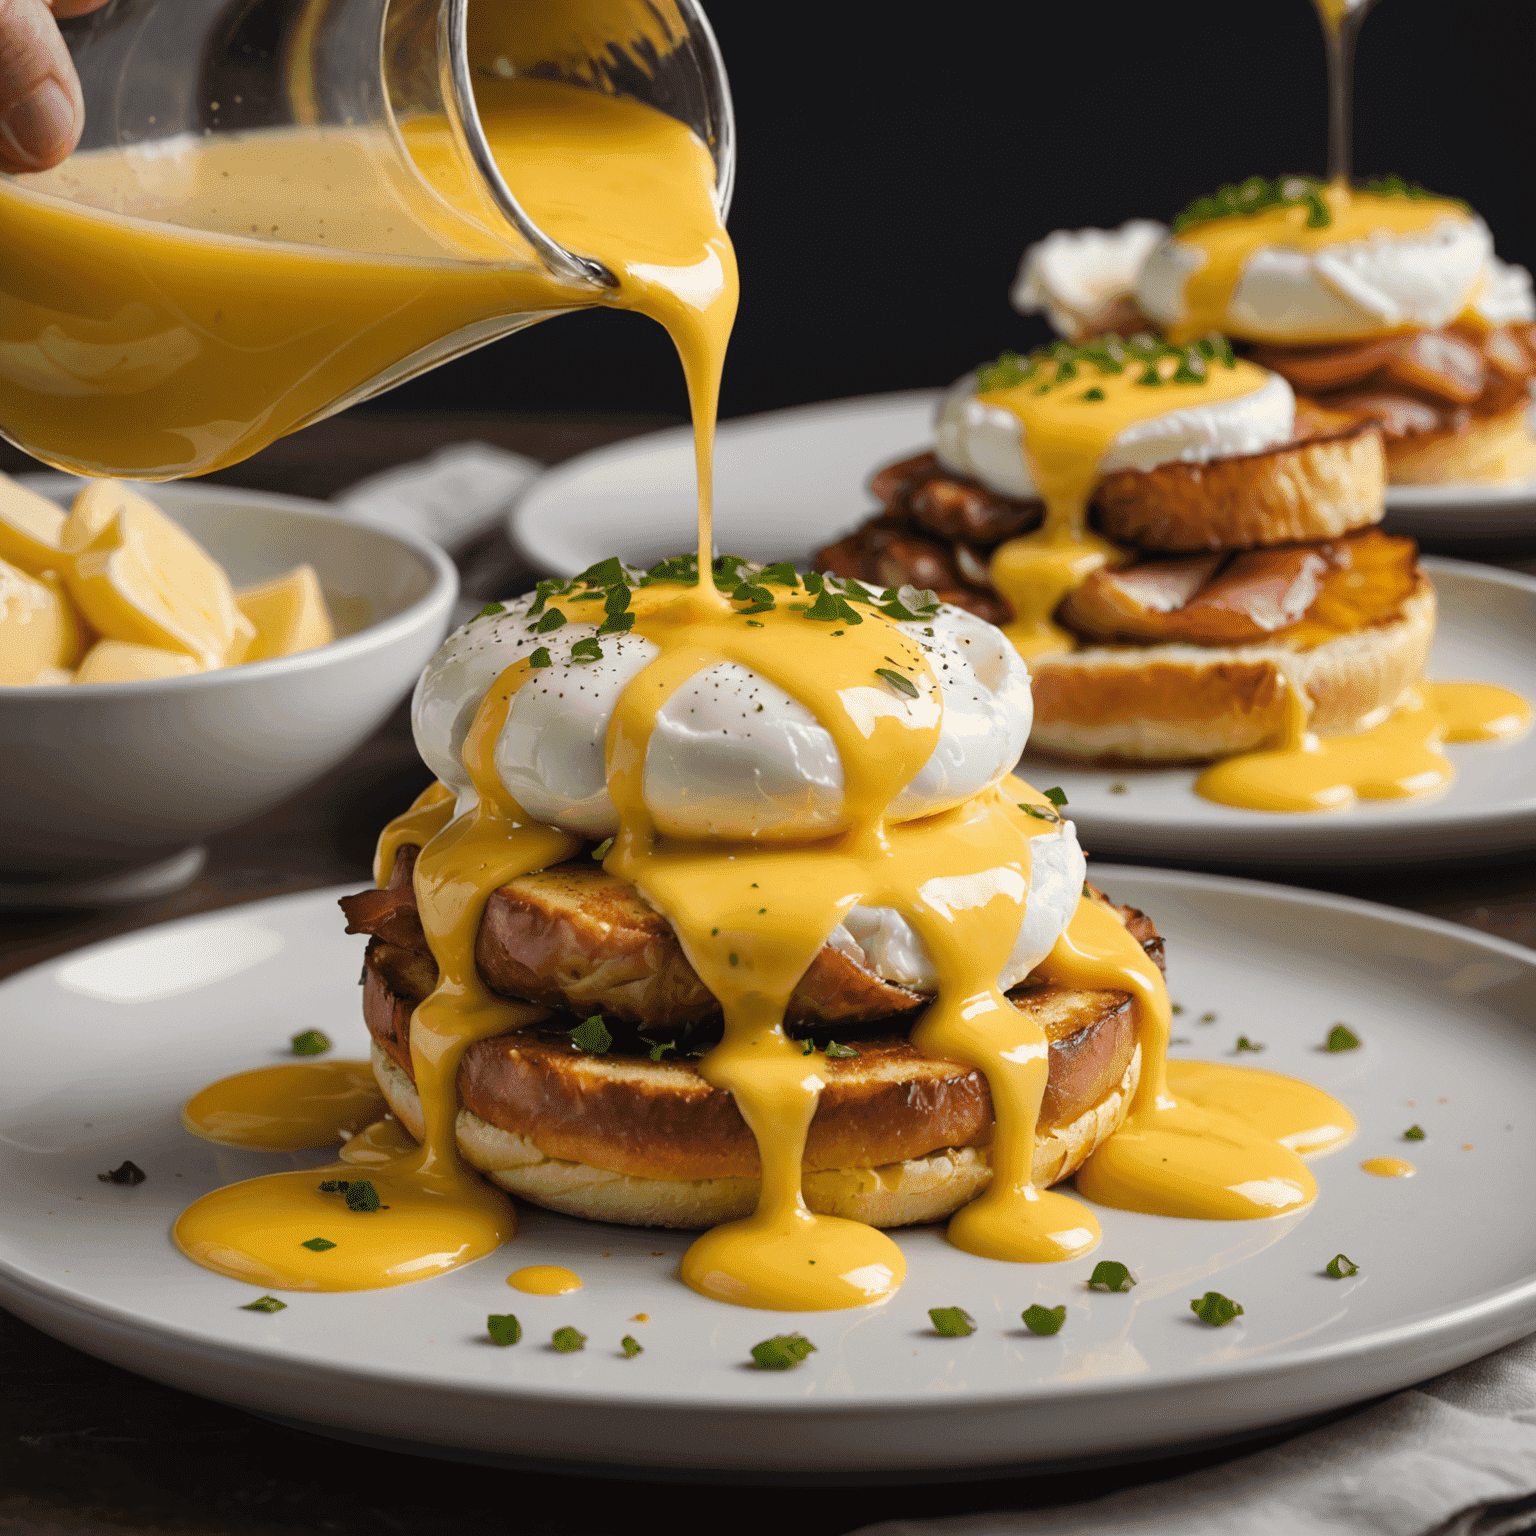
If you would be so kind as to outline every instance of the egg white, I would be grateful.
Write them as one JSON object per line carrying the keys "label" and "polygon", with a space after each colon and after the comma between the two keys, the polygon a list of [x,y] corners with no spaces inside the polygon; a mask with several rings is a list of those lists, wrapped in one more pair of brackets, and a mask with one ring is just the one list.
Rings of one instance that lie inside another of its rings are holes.
{"label": "egg white", "polygon": [[[1193,397],[1194,403],[1180,404],[1165,413],[1130,424],[1115,437],[1097,466],[1102,475],[1124,469],[1149,470],[1171,461],[1206,462],[1221,457],[1257,453],[1289,440],[1294,432],[1295,396],[1286,380],[1272,373],[1256,392],[1233,399],[1199,402],[1197,386],[1178,392],[1178,398]],[[1024,449],[1024,430],[1019,418],[1005,407],[983,401],[974,392],[976,374],[960,379],[940,405],[936,423],[936,454],[941,464],[1004,495],[1023,500],[1039,495]]]}

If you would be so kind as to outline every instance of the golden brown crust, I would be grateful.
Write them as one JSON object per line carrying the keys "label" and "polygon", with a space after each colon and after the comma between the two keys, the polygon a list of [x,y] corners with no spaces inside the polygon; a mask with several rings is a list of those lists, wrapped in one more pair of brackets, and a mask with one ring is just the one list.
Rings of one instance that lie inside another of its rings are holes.
{"label": "golden brown crust", "polygon": [[1422,678],[1435,625],[1435,595],[1422,573],[1397,617],[1297,651],[1275,642],[1221,649],[1186,645],[1095,647],[1031,660],[1035,712],[1029,752],[1078,760],[1155,763],[1200,762],[1274,744],[1285,726],[1288,677],[1310,701],[1309,728],[1325,737],[1365,729],[1379,720]]}
{"label": "golden brown crust", "polygon": [[1171,462],[1147,471],[1124,470],[1107,476],[1094,497],[1103,531],[1112,540],[1154,550],[1188,552],[1327,540],[1381,521],[1384,507],[1385,468],[1380,431],[1372,423],[1363,423],[1330,435],[1311,437],[1256,454],[1215,459],[1207,463]]}
{"label": "golden brown crust", "polygon": [[1536,478],[1536,438],[1531,429],[1531,403],[1525,400],[1499,414],[1485,417],[1471,416],[1451,426],[1399,436],[1388,436],[1385,445],[1389,482],[1396,484],[1505,484]]}
{"label": "golden brown crust", "polygon": [[[533,1203],[580,1218],[628,1224],[697,1229],[750,1215],[758,1200],[756,1178],[652,1179],[547,1157],[526,1139],[492,1125],[465,1108],[456,1119],[456,1139],[467,1162],[502,1187]],[[803,1195],[810,1210],[886,1228],[943,1219],[980,1193],[992,1177],[987,1147],[945,1148],[920,1158],[871,1167],[812,1170],[803,1175]],[[1139,1078],[1141,1055],[1137,1047],[1119,1083],[1074,1121],[1037,1136],[1031,1176],[1038,1187],[1046,1187],[1072,1174],[1122,1122]],[[376,1045],[374,1068],[390,1108],[408,1131],[421,1135],[420,1105],[409,1077]]]}
{"label": "golden brown crust", "polygon": [[[462,1105],[486,1123],[531,1142],[543,1156],[637,1177],[668,1179],[757,1177],[757,1147],[730,1094],[705,1082],[693,1061],[580,1051],[565,1028],[535,1026],[476,1043],[465,1055],[458,1082]],[[825,1059],[827,1082],[808,1136],[805,1160],[807,1169],[868,1167],[920,1157],[942,1148],[987,1144],[993,1115],[983,1075],[956,1063],[932,1061],[900,1035],[859,1040],[857,1057]],[[1017,988],[1009,997],[1041,1027],[1050,1041],[1050,1075],[1041,1109],[1042,1130],[1069,1124],[1105,1096],[1124,1074],[1134,1044],[1131,999],[1121,992],[1088,992],[1040,985]],[[387,960],[374,940],[364,970],[364,1016],[377,1045],[414,1080],[408,1042],[413,1000],[394,991],[386,978]]]}

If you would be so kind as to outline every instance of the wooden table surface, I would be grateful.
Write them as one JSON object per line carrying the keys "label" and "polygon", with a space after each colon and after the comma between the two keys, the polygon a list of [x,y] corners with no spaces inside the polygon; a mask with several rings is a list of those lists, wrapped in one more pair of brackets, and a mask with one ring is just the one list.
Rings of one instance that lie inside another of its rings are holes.
{"label": "wooden table surface", "polygon": [[[880,1489],[788,1490],[725,1502],[723,1489],[518,1474],[344,1447],[152,1384],[91,1359],[0,1312],[0,1536],[13,1532],[228,1532],[251,1536],[290,1531],[436,1533],[516,1523],[522,1532],[607,1536],[648,1515],[687,1527],[724,1518],[744,1533],[777,1531],[790,1520],[808,1536],[831,1536],[877,1520],[1062,1503],[1169,1476],[1242,1453],[1230,1450],[1026,1480]],[[210,841],[208,865],[192,886],[131,909],[5,915],[0,927],[0,976],[101,938],[190,913],[343,881],[366,885],[377,830],[426,784],[402,707],[356,754],[310,789],[262,818]],[[321,424],[214,478],[229,483],[322,497],[382,468],[416,459],[449,442],[482,439],[549,463],[668,422],[661,418],[535,418],[406,416],[354,413]],[[1392,871],[1330,871],[1276,878],[1422,911],[1536,947],[1536,867],[1526,858]],[[468,551],[466,577],[486,597],[524,590],[530,574],[495,532]],[[0,468],[13,473],[38,466],[0,444]]]}

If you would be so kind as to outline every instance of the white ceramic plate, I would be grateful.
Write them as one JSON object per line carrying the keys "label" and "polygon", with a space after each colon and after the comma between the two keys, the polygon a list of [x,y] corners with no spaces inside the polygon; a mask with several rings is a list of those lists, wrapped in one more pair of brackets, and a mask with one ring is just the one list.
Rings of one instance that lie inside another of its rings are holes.
{"label": "white ceramic plate", "polygon": [[[257,1292],[184,1261],[167,1236],[176,1212],[205,1189],[295,1160],[217,1150],[180,1130],[177,1105],[207,1080],[279,1058],[295,1030],[322,1027],[349,1057],[365,1051],[356,980],[362,941],[344,936],[332,891],[310,892],[165,925],[70,954],[0,986],[0,1300],[25,1319],[100,1357],[202,1395],[339,1431],[467,1453],[693,1472],[936,1475],[1142,1450],[1258,1429],[1368,1398],[1450,1368],[1536,1328],[1536,956],[1512,944],[1403,912],[1287,888],[1182,873],[1105,867],[1095,874],[1118,898],[1149,909],[1167,936],[1180,1054],[1225,1059],[1240,1032],[1267,1046],[1260,1064],[1313,1080],[1341,1096],[1361,1121],[1358,1141],[1315,1165],[1323,1193],[1311,1213],[1259,1223],[1202,1223],[1103,1210],[1104,1243],[1093,1259],[1036,1269],[961,1254],[929,1228],[901,1235],[911,1275],[888,1306],[844,1313],[762,1314],[701,1299],[673,1277],[687,1235],[592,1225],[527,1209],[519,1238],[495,1257],[423,1284],[361,1294],[297,1295],[276,1315],[240,1310]],[[505,1274],[531,1262],[565,1262],[587,1279],[581,1293],[547,1300],[509,1291]],[[802,1329],[818,1349],[797,1371],[762,1374],[745,1363],[755,1341]],[[1241,1321],[1216,1332],[1192,1318],[1188,1301],[1215,1288],[1247,1308]],[[1141,1282],[1124,1296],[1084,1289],[1095,1260],[1127,1262]],[[1029,1303],[1067,1304],[1067,1326],[1053,1339],[1028,1335],[1018,1319]],[[937,1338],[925,1314],[937,1306],[964,1306],[979,1324],[967,1339]],[[1409,1153],[1419,1177],[1388,1181],[1360,1171],[1364,1156]],[[482,1333],[487,1312],[519,1314],[524,1342],[499,1350]],[[120,1189],[95,1177],[128,1157],[149,1173],[143,1186]],[[1340,1019],[1364,1040],[1360,1051],[1330,1056],[1319,1045]],[[584,1353],[557,1355],[546,1341],[566,1324],[590,1336]],[[1358,1277],[1334,1282],[1322,1268],[1341,1249],[1362,1265]],[[631,1361],[617,1347],[626,1332],[645,1346]],[[1428,1139],[1401,1141],[1416,1121]]]}
{"label": "white ceramic plate", "polygon": [[[867,490],[867,480],[880,466],[931,447],[938,391],[916,391],[830,402],[725,422],[717,434],[715,472],[716,550],[764,560],[800,559],[866,521],[880,506]],[[642,565],[696,546],[696,487],[692,431],[686,426],[647,435],[578,456],[539,477],[520,497],[508,519],[511,537],[531,562],[550,573],[571,576],[614,553]]]}
{"label": "white ceramic plate", "polygon": [[[1450,789],[1431,799],[1364,801],[1343,812],[1298,815],[1252,811],[1208,802],[1193,793],[1194,768],[1097,770],[1026,758],[1020,772],[1039,786],[1062,786],[1083,845],[1098,855],[1163,859],[1175,862],[1315,868],[1363,864],[1422,864],[1536,847],[1536,732],[1513,742],[1451,745],[1445,750],[1458,772]],[[1468,562],[1423,556],[1440,600],[1440,618],[1429,667],[1430,678],[1494,682],[1536,700],[1536,579]]]}
{"label": "white ceramic plate", "polygon": [[1536,544],[1536,480],[1509,485],[1490,486],[1453,484],[1388,486],[1386,497],[1387,514],[1384,525],[1389,532],[1413,537],[1432,547],[1438,544],[1498,548]]}

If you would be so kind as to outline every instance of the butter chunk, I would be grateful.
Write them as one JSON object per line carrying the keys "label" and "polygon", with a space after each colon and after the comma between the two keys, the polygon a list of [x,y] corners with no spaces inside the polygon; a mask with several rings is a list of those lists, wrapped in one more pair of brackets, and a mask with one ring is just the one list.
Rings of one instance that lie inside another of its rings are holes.
{"label": "butter chunk", "polygon": [[242,659],[248,662],[294,654],[328,644],[336,637],[316,572],[306,563],[269,582],[240,591],[236,596],[240,609],[255,627],[256,636]]}
{"label": "butter chunk", "polygon": [[62,568],[60,534],[66,515],[52,501],[19,485],[7,476],[0,474],[0,559],[31,575]]}
{"label": "butter chunk", "polygon": [[0,560],[0,685],[29,685],[54,669],[72,666],[79,653],[81,641],[80,625],[56,578],[51,573],[36,577]]}
{"label": "butter chunk", "polygon": [[69,590],[87,621],[107,639],[188,654],[203,668],[221,667],[231,651],[243,649],[253,632],[221,567],[181,528],[140,495],[117,482],[99,480],[81,492],[61,533],[62,546],[74,556],[65,569]]}
{"label": "butter chunk", "polygon": [[195,658],[182,652],[108,639],[99,641],[86,655],[74,676],[76,684],[137,682],[193,674],[203,670]]}

